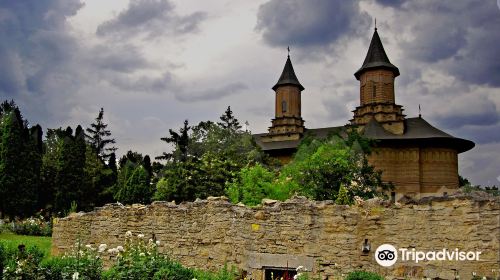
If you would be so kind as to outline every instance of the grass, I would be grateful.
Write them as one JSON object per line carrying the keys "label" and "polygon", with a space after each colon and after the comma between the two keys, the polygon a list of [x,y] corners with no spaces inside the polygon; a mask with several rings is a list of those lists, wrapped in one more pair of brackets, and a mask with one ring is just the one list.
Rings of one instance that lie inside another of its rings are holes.
{"label": "grass", "polygon": [[40,250],[44,252],[44,258],[46,259],[50,257],[51,243],[51,237],[43,237],[33,236],[17,235],[13,233],[8,232],[0,233],[0,241],[9,247],[13,247],[17,248],[18,244],[23,244],[27,247],[37,246]]}

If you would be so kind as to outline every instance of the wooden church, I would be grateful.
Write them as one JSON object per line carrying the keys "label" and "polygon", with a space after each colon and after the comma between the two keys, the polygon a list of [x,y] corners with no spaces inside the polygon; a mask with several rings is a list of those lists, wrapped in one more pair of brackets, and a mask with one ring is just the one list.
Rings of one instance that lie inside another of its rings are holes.
{"label": "wooden church", "polygon": [[[367,137],[378,140],[368,161],[376,168],[383,171],[382,175],[383,181],[394,183],[395,189],[391,196],[395,201],[405,195],[418,199],[427,196],[438,196],[451,194],[458,189],[458,154],[472,149],[475,144],[471,141],[454,137],[431,125],[420,116],[407,119],[402,106],[395,103],[394,79],[400,75],[399,69],[391,63],[384,49],[376,27],[365,59],[360,69],[353,74],[360,83],[360,105],[354,109],[350,125],[355,125]],[[305,127],[301,114],[301,95],[304,88],[299,81],[295,73],[289,55],[277,84],[272,87],[275,92],[275,114],[268,132],[254,135],[257,144],[267,153],[283,162],[290,161],[305,133],[310,132],[317,137],[326,137],[333,132],[338,132],[346,126],[311,129]]]}

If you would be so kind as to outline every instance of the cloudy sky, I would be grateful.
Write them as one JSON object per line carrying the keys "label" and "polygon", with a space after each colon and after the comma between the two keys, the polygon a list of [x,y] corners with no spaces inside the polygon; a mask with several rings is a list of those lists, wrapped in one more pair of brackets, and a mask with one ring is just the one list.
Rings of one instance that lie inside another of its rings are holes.
{"label": "cloudy sky", "polygon": [[159,138],[166,136],[168,129],[180,127],[184,118],[194,123],[204,120],[216,120],[229,104],[241,122],[248,121],[252,132],[265,132],[274,113],[274,101],[272,87],[279,77],[286,59],[286,47],[290,45],[293,64],[300,81],[305,87],[302,112],[308,128],[344,125],[351,116],[351,111],[359,102],[358,83],[352,74],[361,66],[373,32],[373,19],[377,18],[378,30],[392,63],[399,67],[402,75],[396,79],[396,103],[403,105],[409,117],[418,115],[418,103],[422,106],[422,116],[436,126],[455,136],[476,141],[475,149],[459,156],[460,172],[474,183],[487,185],[500,184],[500,9],[497,0],[361,0],[357,1],[331,0],[89,0],[0,0],[0,98],[15,100],[30,123],[39,123],[45,128],[81,125],[88,126],[96,116],[100,107],[104,107],[106,119],[122,154],[131,149],[156,157],[169,147]]}

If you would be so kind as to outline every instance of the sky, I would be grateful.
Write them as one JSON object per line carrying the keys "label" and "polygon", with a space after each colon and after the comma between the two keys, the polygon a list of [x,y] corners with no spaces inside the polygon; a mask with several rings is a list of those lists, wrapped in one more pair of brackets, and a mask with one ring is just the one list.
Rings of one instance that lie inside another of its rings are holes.
{"label": "sky", "polygon": [[186,118],[192,125],[204,120],[216,120],[229,105],[241,123],[248,121],[248,129],[255,133],[266,132],[274,113],[274,93],[270,88],[277,82],[286,60],[288,45],[296,74],[305,89],[302,96],[302,114],[308,128],[345,125],[352,116],[352,111],[359,103],[359,83],[353,75],[361,66],[367,51],[376,19],[378,31],[391,62],[400,68],[401,75],[396,80],[396,103],[403,105],[408,118],[417,116],[420,103],[422,116],[433,125],[454,136],[474,141],[477,147],[459,156],[459,173],[475,184],[500,185],[500,0],[252,0],[105,0],[0,0],[0,99],[14,99],[30,124],[39,124],[45,129],[80,125],[89,127],[103,106],[105,120],[116,141],[119,155],[131,149],[154,157],[171,148],[159,138],[167,136],[169,128],[178,129]]}

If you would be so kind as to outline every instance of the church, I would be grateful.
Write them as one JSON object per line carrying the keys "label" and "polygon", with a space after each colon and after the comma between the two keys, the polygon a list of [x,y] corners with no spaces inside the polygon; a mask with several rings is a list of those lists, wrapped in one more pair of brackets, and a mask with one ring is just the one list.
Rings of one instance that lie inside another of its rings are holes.
{"label": "church", "polygon": [[458,155],[471,149],[476,145],[471,141],[455,137],[433,126],[421,117],[405,117],[403,106],[395,103],[394,79],[400,75],[399,69],[389,61],[376,27],[367,54],[361,68],[354,73],[354,77],[359,81],[360,104],[352,111],[353,115],[347,126],[310,129],[305,127],[301,112],[301,96],[304,89],[296,75],[289,55],[286,61],[283,71],[278,81],[272,88],[275,93],[275,116],[272,120],[268,132],[254,135],[256,143],[267,153],[285,163],[291,160],[306,132],[310,132],[317,137],[324,138],[349,126],[355,126],[366,137],[376,140],[376,145],[368,159],[371,165],[382,172],[382,179],[386,182],[390,182],[396,187],[390,195],[393,200],[397,200],[404,196],[408,196],[417,199],[428,196],[445,196],[456,191],[459,187],[458,172]]}

